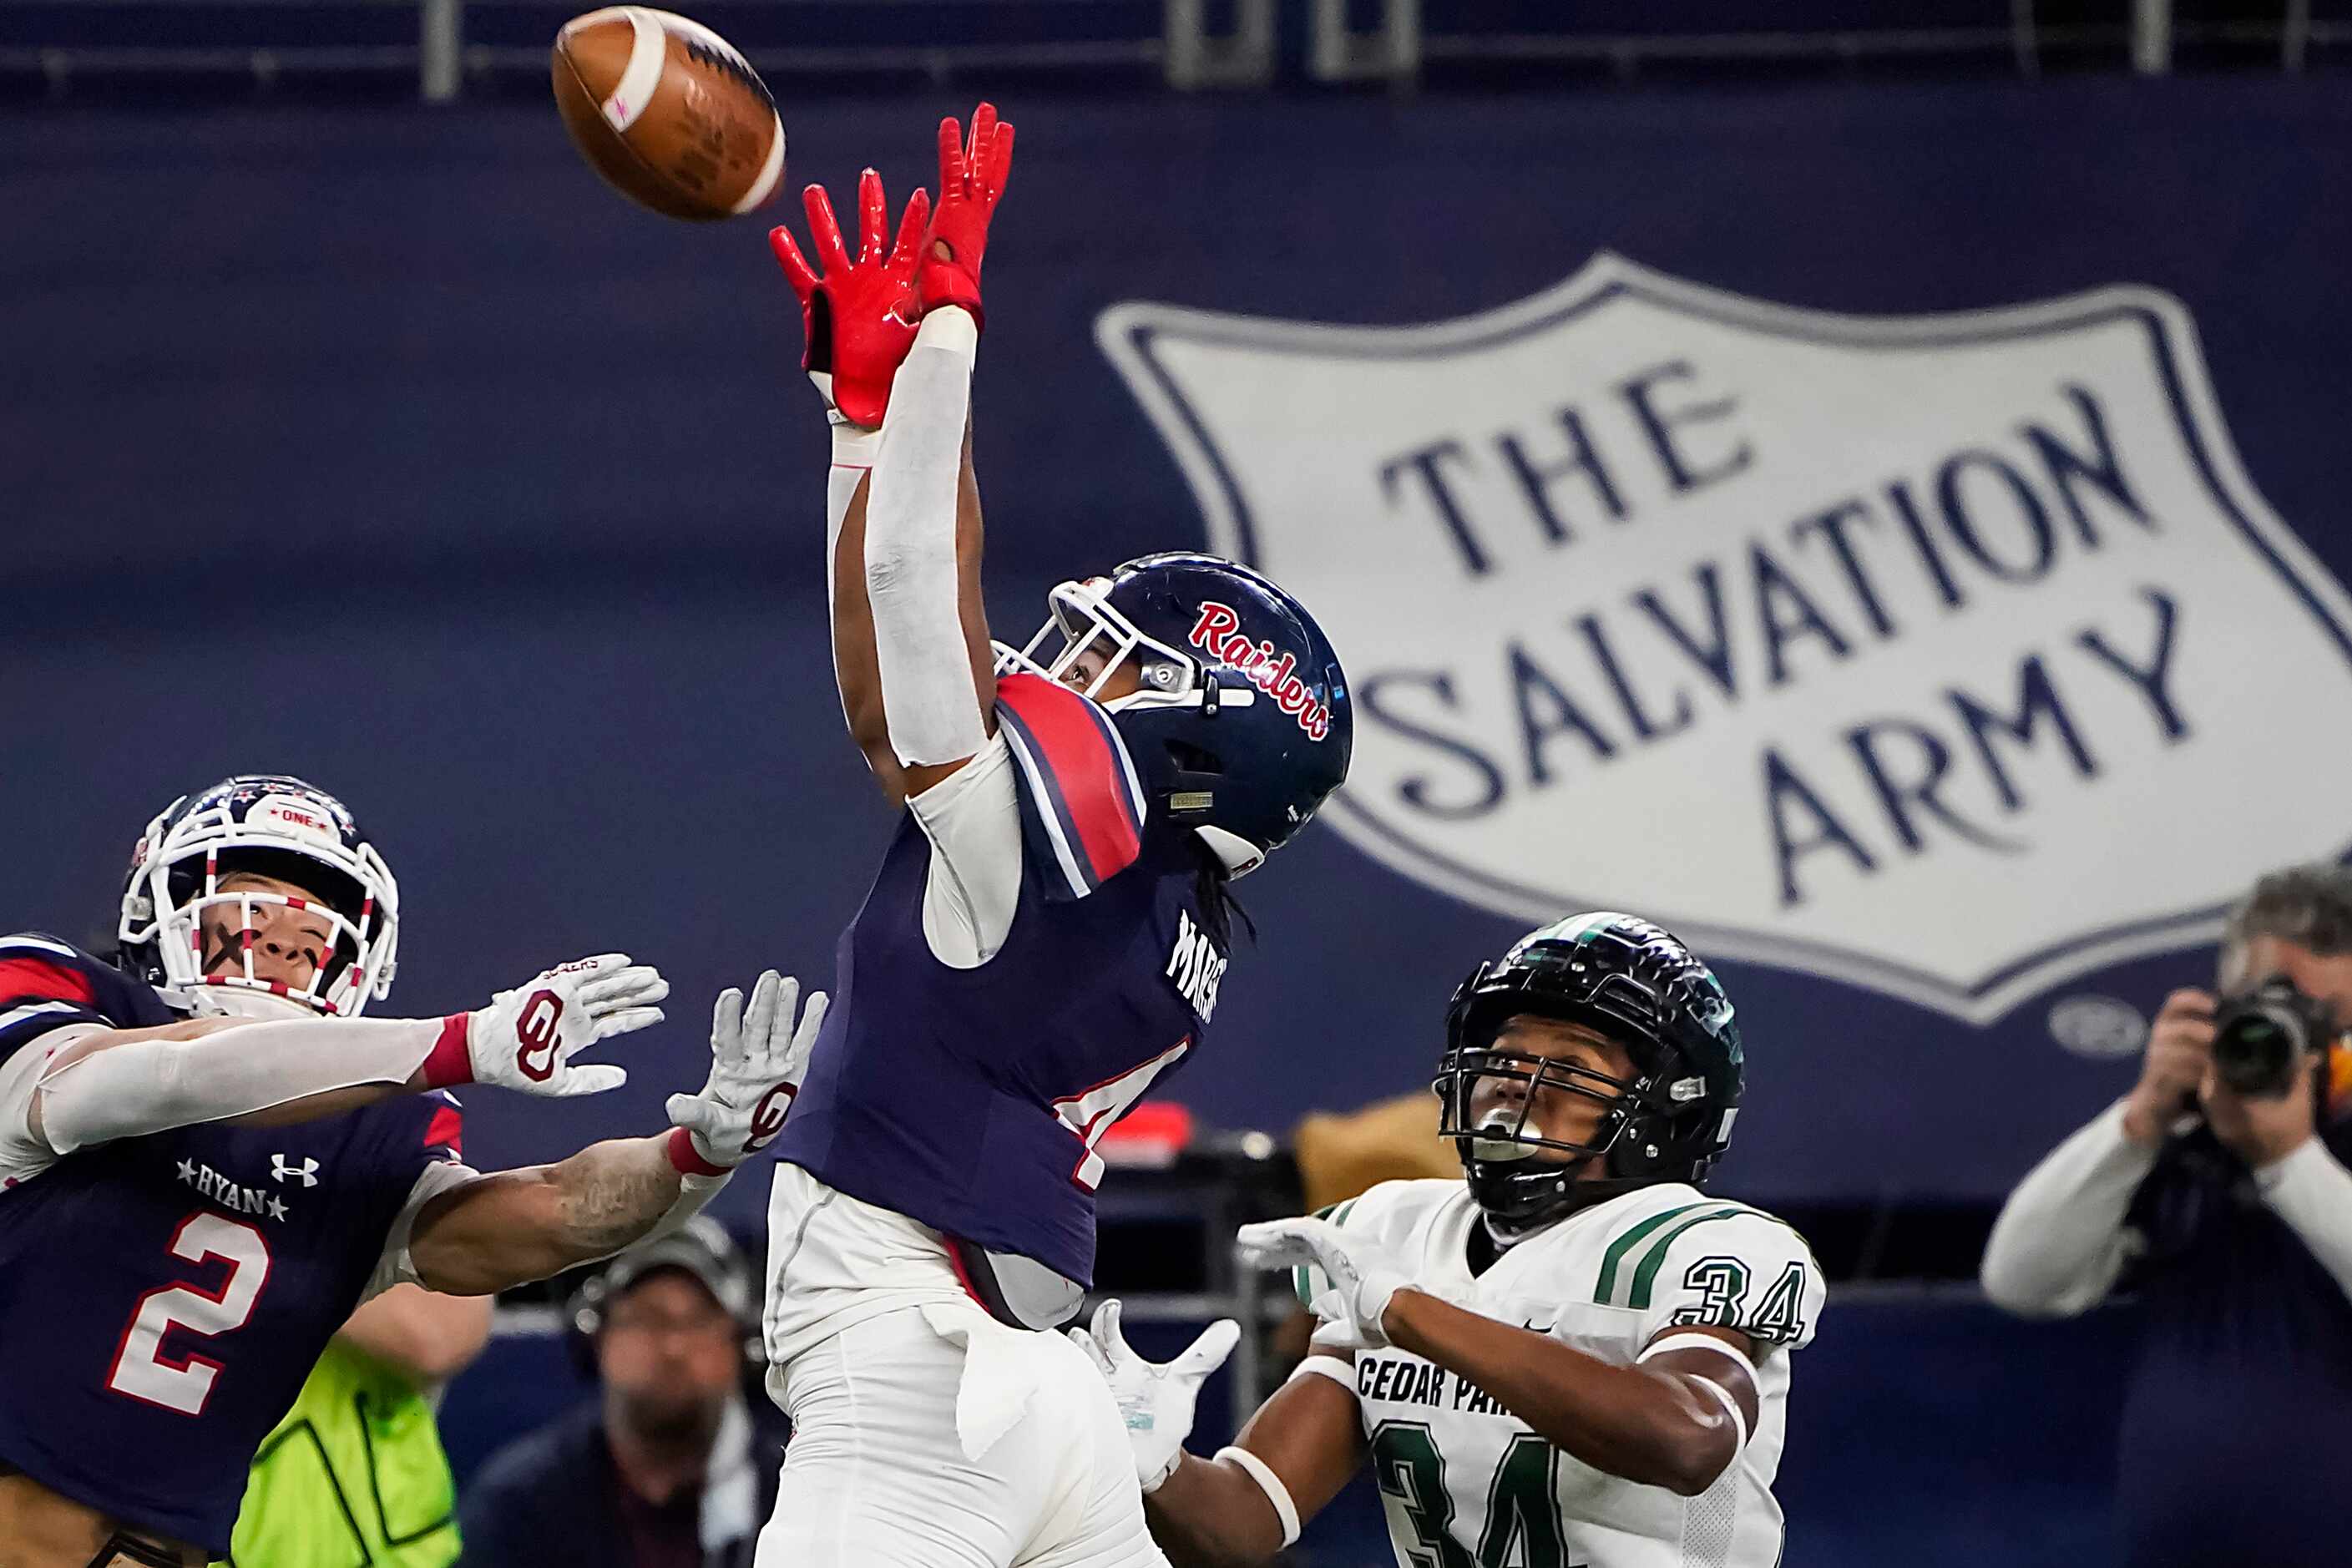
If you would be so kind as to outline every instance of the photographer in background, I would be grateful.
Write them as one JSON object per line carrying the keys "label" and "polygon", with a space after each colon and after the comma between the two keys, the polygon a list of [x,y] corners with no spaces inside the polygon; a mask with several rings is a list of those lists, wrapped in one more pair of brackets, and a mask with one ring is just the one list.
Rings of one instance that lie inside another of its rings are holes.
{"label": "photographer in background", "polygon": [[2344,1563],[2347,1551],[2332,1450],[2352,1422],[2352,868],[2311,865],[2265,876],[2228,920],[2220,963],[2220,1000],[2196,989],[2172,993],[2156,1019],[2135,1088],[2048,1155],[2012,1193],[1992,1231],[1981,1266],[1982,1286],[1997,1306],[2032,1317],[2087,1311],[2122,1285],[2135,1290],[2147,1321],[2121,1422],[2117,1508],[2123,1562],[2130,1568],[2257,1563],[2274,1568]]}

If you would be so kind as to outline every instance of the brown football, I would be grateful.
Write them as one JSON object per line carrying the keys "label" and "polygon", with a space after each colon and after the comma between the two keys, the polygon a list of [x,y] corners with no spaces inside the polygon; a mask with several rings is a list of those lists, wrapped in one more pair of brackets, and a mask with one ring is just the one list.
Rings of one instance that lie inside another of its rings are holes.
{"label": "brown football", "polygon": [[572,141],[593,168],[621,193],[659,214],[688,220],[717,220],[749,212],[771,198],[781,184],[786,142],[771,93],[742,55],[710,28],[673,13],[634,5],[604,8],[577,16],[562,27],[553,47],[551,70],[554,96]]}

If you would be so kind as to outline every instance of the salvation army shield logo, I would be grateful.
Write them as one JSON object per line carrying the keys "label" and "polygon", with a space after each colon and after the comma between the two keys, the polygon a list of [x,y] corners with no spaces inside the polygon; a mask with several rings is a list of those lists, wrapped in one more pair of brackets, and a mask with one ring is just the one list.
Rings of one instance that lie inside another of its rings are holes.
{"label": "salvation army shield logo", "polygon": [[2233,454],[2182,305],[2137,287],[1971,314],[1877,320],[1783,308],[1699,288],[1606,255],[1547,293],[1485,315],[1408,329],[1330,328],[1123,303],[1103,314],[1097,336],[1181,462],[1220,550],[1266,570],[1311,605],[1342,655],[1359,707],[1353,775],[1328,816],[1364,852],[1432,886],[1530,921],[1587,907],[1638,909],[1715,952],[1849,979],[1982,1022],[2062,980],[2135,954],[2212,940],[2222,910],[2262,868],[2345,853],[2352,725],[2310,723],[2310,712],[2352,711],[2352,601],[2258,497]]}

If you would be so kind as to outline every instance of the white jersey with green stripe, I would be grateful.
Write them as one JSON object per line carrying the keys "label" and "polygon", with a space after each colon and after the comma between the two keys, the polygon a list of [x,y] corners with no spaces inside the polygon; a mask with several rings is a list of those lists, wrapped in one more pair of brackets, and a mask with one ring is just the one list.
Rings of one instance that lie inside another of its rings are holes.
{"label": "white jersey with green stripe", "polygon": [[[1386,1183],[1326,1214],[1347,1231],[1363,1234],[1410,1262],[1416,1287],[1496,1320],[1528,1328],[1612,1364],[1632,1364],[1664,1331],[1694,1324],[1737,1328],[1755,1341],[1759,1415],[1737,1460],[1706,1492],[1693,1499],[1606,1474],[1554,1447],[1485,1392],[1424,1359],[1391,1347],[1356,1352],[1354,1387],[1400,1568],[1772,1568],[1781,1554],[1782,1514],[1770,1491],[1784,1444],[1790,1352],[1811,1342],[1826,1293],[1820,1268],[1801,1236],[1769,1213],[1678,1184],[1639,1189],[1576,1213],[1518,1242],[1474,1279],[1467,1244],[1481,1214],[1460,1181],[1424,1180]],[[1313,1270],[1298,1271],[1303,1300],[1323,1285]]]}

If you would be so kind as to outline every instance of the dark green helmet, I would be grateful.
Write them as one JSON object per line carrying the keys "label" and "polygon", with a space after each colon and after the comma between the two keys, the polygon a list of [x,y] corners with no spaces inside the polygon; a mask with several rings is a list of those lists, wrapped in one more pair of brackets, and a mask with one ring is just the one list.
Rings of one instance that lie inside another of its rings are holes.
{"label": "dark green helmet", "polygon": [[[1712,972],[1680,941],[1655,924],[1625,914],[1603,911],[1574,916],[1527,934],[1496,961],[1480,964],[1457,988],[1448,1011],[1446,1047],[1433,1087],[1444,1102],[1440,1134],[1454,1140],[1476,1201],[1498,1227],[1522,1230],[1599,1195],[1668,1180],[1700,1184],[1727,1147],[1744,1085],[1743,1053],[1731,1002]],[[1580,1065],[1496,1051],[1492,1044],[1507,1019],[1530,1016],[1591,1026],[1625,1047],[1636,1067],[1633,1078],[1622,1079]],[[1601,1101],[1610,1108],[1588,1142],[1546,1138],[1525,1126],[1538,1089],[1559,1089]],[[1511,1080],[1521,1086],[1515,1116],[1474,1126],[1470,1108],[1480,1079]],[[1581,1156],[1565,1164],[1529,1157],[1547,1147]],[[1580,1180],[1597,1159],[1604,1174]]]}

